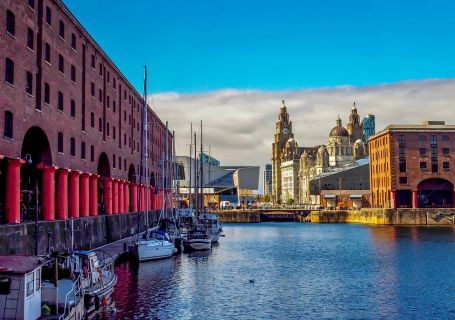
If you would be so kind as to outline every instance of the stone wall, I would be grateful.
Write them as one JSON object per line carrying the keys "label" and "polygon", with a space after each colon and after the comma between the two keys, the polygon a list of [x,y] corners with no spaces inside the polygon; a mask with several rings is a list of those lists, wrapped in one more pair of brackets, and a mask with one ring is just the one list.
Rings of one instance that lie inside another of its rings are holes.
{"label": "stone wall", "polygon": [[261,222],[261,217],[260,212],[243,211],[231,210],[229,211],[217,211],[216,213],[220,218],[223,223],[248,223]]}
{"label": "stone wall", "polygon": [[[138,217],[137,213],[131,213],[127,214],[105,215],[94,217],[87,217],[64,220],[46,221],[38,221],[38,255],[46,254],[47,250],[61,252],[70,250],[72,241],[74,250],[89,250],[121,239],[137,233],[138,225]],[[0,225],[0,255],[20,254],[29,255],[35,255],[35,222],[12,225]],[[158,219],[159,211],[149,211],[149,224]],[[145,215],[141,214],[140,227],[144,231]]]}
{"label": "stone wall", "polygon": [[337,211],[312,211],[309,216],[309,217],[313,223],[361,223],[368,224],[391,225],[442,225],[453,226],[455,223],[455,209],[446,208],[442,209],[394,209],[366,208],[361,210]]}

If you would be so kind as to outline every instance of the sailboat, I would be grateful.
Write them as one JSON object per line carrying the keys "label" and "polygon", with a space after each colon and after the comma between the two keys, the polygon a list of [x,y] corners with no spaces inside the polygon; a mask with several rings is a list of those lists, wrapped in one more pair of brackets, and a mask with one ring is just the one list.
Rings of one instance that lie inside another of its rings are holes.
{"label": "sailboat", "polygon": [[[210,250],[212,244],[210,231],[207,227],[205,223],[200,223],[199,216],[203,212],[204,208],[203,183],[203,165],[201,160],[200,163],[200,168],[199,175],[200,179],[201,195],[201,201],[198,200],[197,192],[198,188],[195,189],[196,193],[196,216],[193,224],[188,231],[186,239],[184,239],[183,243],[185,251],[202,250]],[[201,123],[201,155],[203,150],[202,135],[202,120]],[[196,134],[194,134],[195,152],[195,160],[196,158]]]}
{"label": "sailboat", "polygon": [[[167,231],[159,230],[159,226],[153,228],[147,229],[144,235],[144,238],[137,241],[137,251],[139,261],[144,261],[160,259],[171,257],[174,251],[174,244],[171,240]],[[147,72],[144,66],[144,104],[143,109],[144,114],[143,118],[144,130],[142,139],[145,140],[145,152],[143,147],[142,150],[141,163],[145,158],[145,170],[146,190],[148,190],[149,183],[148,174],[148,115],[146,93]],[[158,226],[165,211],[166,202],[165,197],[166,196],[165,181],[168,173],[166,160],[168,152],[168,125],[166,121],[166,156],[163,156],[162,169],[162,184],[163,196],[162,206],[158,222]],[[146,213],[145,216],[146,226],[148,226],[148,199],[149,193],[146,191],[145,202]],[[140,181],[142,178],[142,174],[140,174]],[[141,197],[138,197],[139,202]],[[140,166],[142,169],[142,162]]]}

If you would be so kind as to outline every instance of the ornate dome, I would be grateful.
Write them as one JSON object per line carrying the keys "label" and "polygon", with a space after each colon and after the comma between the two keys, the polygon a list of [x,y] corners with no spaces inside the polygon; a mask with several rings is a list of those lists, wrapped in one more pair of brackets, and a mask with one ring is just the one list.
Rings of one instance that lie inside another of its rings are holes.
{"label": "ornate dome", "polygon": [[349,133],[346,128],[343,127],[341,123],[341,120],[338,115],[337,122],[337,126],[334,127],[330,132],[329,137],[335,137],[340,136],[349,137]]}
{"label": "ornate dome", "polygon": [[347,129],[342,126],[335,126],[331,131],[329,136],[331,137],[340,136],[348,137],[349,135]]}

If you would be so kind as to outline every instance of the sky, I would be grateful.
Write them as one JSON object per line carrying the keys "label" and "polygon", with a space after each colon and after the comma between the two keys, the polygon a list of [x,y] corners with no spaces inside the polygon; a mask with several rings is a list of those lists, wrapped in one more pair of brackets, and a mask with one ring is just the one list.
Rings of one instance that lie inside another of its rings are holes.
{"label": "sky", "polygon": [[430,119],[455,123],[453,114],[455,62],[455,1],[395,0],[266,0],[134,0],[125,5],[124,1],[63,0],[68,7],[139,92],[142,92],[142,65],[148,65],[149,102],[160,117],[170,122],[170,128],[176,131],[178,154],[185,154],[188,148],[190,123],[204,122],[204,138],[211,147],[212,155],[226,165],[263,165],[270,162],[275,123],[282,100],[286,100],[293,125],[295,137],[300,146],[310,146],[325,143],[339,113],[345,125],[354,100],[361,116],[371,113],[376,115],[376,129],[380,130],[390,123],[418,123]]}

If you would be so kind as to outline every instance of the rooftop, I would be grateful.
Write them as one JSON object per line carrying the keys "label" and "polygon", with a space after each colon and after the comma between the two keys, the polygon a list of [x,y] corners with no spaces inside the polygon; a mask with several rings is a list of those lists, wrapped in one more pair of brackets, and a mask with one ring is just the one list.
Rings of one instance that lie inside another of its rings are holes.
{"label": "rooftop", "polygon": [[12,255],[7,256],[0,256],[0,274],[6,274],[4,273],[15,274],[24,274],[32,271],[42,264],[44,259],[36,256]]}

